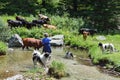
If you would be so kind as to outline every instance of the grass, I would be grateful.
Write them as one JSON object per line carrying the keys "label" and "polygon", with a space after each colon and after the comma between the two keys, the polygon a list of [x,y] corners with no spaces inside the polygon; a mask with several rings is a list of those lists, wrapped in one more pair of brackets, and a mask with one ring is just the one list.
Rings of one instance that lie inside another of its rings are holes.
{"label": "grass", "polygon": [[[24,78],[35,80],[37,79],[42,80],[54,80],[54,78],[60,78],[66,76],[65,70],[65,66],[62,62],[56,61],[52,61],[52,62],[48,71],[48,73],[50,76],[50,77],[46,75],[46,73],[44,69],[42,68],[35,68],[31,69],[24,73]],[[52,77],[53,77],[53,78],[52,79]]]}
{"label": "grass", "polygon": [[[97,44],[96,46],[90,48],[89,51],[90,54],[94,64],[99,64],[101,60],[106,60],[109,62],[105,63],[106,68],[108,64],[112,66],[114,66],[111,68],[115,67],[116,66],[120,66],[120,59],[119,61],[120,57],[120,51],[119,52],[107,53],[109,52],[103,53],[102,52],[98,46],[97,48]],[[113,43],[116,49],[119,50],[120,50],[120,45],[119,46],[120,41],[119,43],[120,35],[105,35],[106,39],[107,40],[102,41],[96,40],[96,43],[100,42],[105,43]],[[97,36],[99,36],[98,34]]]}
{"label": "grass", "polygon": [[44,71],[44,69],[42,68],[35,68],[31,69],[24,73],[24,79],[25,79],[28,80],[26,79],[39,80],[55,80],[52,78],[48,77]]}

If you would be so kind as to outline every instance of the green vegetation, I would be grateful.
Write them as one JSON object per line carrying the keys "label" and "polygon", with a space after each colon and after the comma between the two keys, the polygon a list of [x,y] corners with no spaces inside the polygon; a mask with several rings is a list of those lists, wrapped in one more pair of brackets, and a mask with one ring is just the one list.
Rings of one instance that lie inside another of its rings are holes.
{"label": "green vegetation", "polygon": [[18,1],[14,0],[4,0],[6,1],[0,0],[0,14],[7,14],[12,15],[16,14],[30,16],[31,14],[35,16],[36,14],[40,13],[44,14],[48,13],[48,14],[64,16],[65,15],[70,17],[81,18],[81,17],[85,20],[85,24],[84,27],[96,28],[100,30],[104,31],[108,30],[107,31],[108,34],[109,30],[116,30],[118,25],[119,25],[119,20],[118,20],[120,16],[119,14],[120,12],[120,5],[119,7],[120,1],[118,0],[106,0],[102,1],[98,0],[92,1],[94,0],[22,0]]}
{"label": "green vegetation", "polygon": [[[102,42],[104,43],[109,42],[114,44],[116,48],[116,49],[120,50],[120,47],[119,42],[120,38],[118,26],[120,26],[120,5],[119,7],[120,1],[118,0],[92,0],[16,0],[0,0],[0,33],[0,53],[5,54],[7,49],[6,50],[6,45],[2,42],[8,42],[10,36],[14,34],[18,34],[23,38],[27,37],[31,37],[40,39],[43,38],[43,34],[44,32],[48,32],[51,36],[57,34],[63,34],[65,37],[65,45],[68,45],[72,47],[82,48],[81,47],[89,50],[89,54],[94,64],[101,64],[108,67],[108,68],[112,68],[114,67],[116,71],[120,71],[120,52],[116,52],[111,54],[109,53],[102,53],[99,47],[98,46],[98,42]],[[29,30],[24,27],[10,29],[7,25],[7,19],[10,19],[15,20],[15,16],[19,15],[24,17],[27,21],[32,21],[33,19],[37,19],[38,13],[41,13],[47,15],[51,20],[51,24],[57,26],[57,30],[51,30],[38,27],[35,27]],[[95,36],[93,37],[89,36],[86,41],[84,41],[82,35],[78,35],[78,30],[82,27],[95,28],[97,29],[99,33]],[[107,40],[101,41],[97,40],[96,37],[100,35],[105,35],[106,39]],[[54,62],[52,64],[54,67],[60,63]],[[104,34],[108,33],[107,34],[107,35]]]}
{"label": "green vegetation", "polygon": [[[41,26],[41,28],[39,27],[34,27],[31,29],[30,30],[24,27],[18,28],[14,28],[8,33],[14,34],[18,34],[23,38],[27,37],[31,37],[39,39],[43,38],[43,34],[44,32],[48,32],[50,35],[50,36],[58,34],[63,34],[65,37],[65,45],[70,45],[68,46],[74,47],[81,48],[81,47],[89,50],[89,54],[91,58],[92,59],[94,64],[98,64],[103,60],[107,60],[108,63],[105,63],[106,67],[109,64],[113,66],[118,66],[120,65],[119,58],[119,52],[113,53],[114,54],[105,53],[103,54],[99,48],[98,46],[98,42],[104,42],[102,43],[108,42],[113,43],[115,45],[116,49],[120,50],[119,49],[119,42],[120,36],[116,34],[117,35],[105,35],[106,39],[107,40],[101,41],[97,40],[96,37],[100,35],[98,34],[94,36],[93,37],[89,36],[86,41],[84,41],[82,35],[78,35],[78,31],[79,27],[82,27],[84,23],[84,22],[80,17],[78,20],[74,18],[72,18],[56,16],[48,15],[51,16],[51,24],[55,25],[57,26],[57,30],[52,30],[46,29]],[[9,16],[4,16],[6,15],[2,16],[4,18],[2,19],[6,19],[1,23],[5,23],[5,20],[7,20],[7,18],[10,18],[14,19],[14,15],[13,17]],[[26,17],[26,19],[31,21],[33,19],[30,17]],[[71,23],[68,23],[69,22]]]}
{"label": "green vegetation", "polygon": [[[89,50],[89,51],[91,58],[92,59],[94,64],[101,64],[107,67],[108,68],[117,68],[116,71],[120,70],[119,69],[118,67],[120,66],[120,59],[119,61],[120,57],[120,52],[107,53],[106,51],[106,53],[102,53],[102,52],[99,47],[95,46],[93,48],[92,46]],[[116,50],[120,50],[119,39],[120,39],[120,35],[106,35],[105,38],[106,36],[106,40],[102,41],[98,41],[96,42],[100,42],[107,43],[105,42],[109,43],[113,43],[116,49]]]}
{"label": "green vegetation", "polygon": [[6,26],[6,22],[2,19],[6,17],[0,17],[0,40],[5,41],[7,41],[9,39],[10,35],[10,29]]}
{"label": "green vegetation", "polygon": [[7,46],[4,42],[0,41],[0,55],[5,55],[7,50]]}
{"label": "green vegetation", "polygon": [[52,76],[56,78],[60,78],[66,76],[65,69],[65,65],[61,62],[56,61],[52,61],[51,65],[50,66],[49,72],[48,72],[50,76]]}
{"label": "green vegetation", "polygon": [[29,79],[36,80],[36,79],[40,80],[44,79],[42,80],[55,80],[51,78],[50,79],[47,75],[46,77],[46,73],[43,68],[34,68],[30,70],[26,72],[25,71],[24,78],[25,79]]}
{"label": "green vegetation", "polygon": [[[49,70],[48,70],[48,75],[50,75],[50,76],[46,76],[46,73],[45,70],[43,68],[33,68],[34,69],[29,70],[24,74],[24,78],[27,78],[27,79],[32,79],[32,80],[40,79],[41,80],[41,79],[44,79],[44,80],[54,80],[53,78],[61,78],[61,77],[64,77],[68,74],[65,73],[65,65],[62,62],[59,62],[59,61],[52,61],[51,65],[50,66]],[[54,77],[52,78],[52,77]]]}

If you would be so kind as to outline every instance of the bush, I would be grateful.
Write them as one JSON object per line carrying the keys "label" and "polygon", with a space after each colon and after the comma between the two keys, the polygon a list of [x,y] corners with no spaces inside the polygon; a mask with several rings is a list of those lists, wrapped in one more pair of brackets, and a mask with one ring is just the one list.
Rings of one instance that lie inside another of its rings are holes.
{"label": "bush", "polygon": [[28,29],[24,27],[20,28],[13,28],[11,31],[12,34],[17,34],[23,38],[27,37],[30,33]]}
{"label": "bush", "polygon": [[48,72],[50,76],[52,76],[56,78],[60,78],[66,76],[65,69],[65,65],[63,63],[55,61],[52,61],[52,64],[51,64]]}
{"label": "bush", "polygon": [[70,31],[78,31],[79,27],[83,27],[82,26],[84,22],[82,19],[83,18],[71,18],[67,17],[55,16],[51,16],[51,24],[57,26],[58,29],[66,29]]}
{"label": "bush", "polygon": [[0,40],[3,41],[8,41],[8,40],[10,36],[11,35],[10,30],[5,24],[1,16],[0,19]]}
{"label": "bush", "polygon": [[32,80],[30,79],[35,80],[37,80],[35,79],[40,80],[55,80],[51,78],[49,78],[46,74],[46,73],[43,68],[35,68],[31,69],[26,72],[25,73],[23,76],[25,80]]}
{"label": "bush", "polygon": [[5,55],[7,51],[7,46],[4,42],[0,41],[0,55]]}

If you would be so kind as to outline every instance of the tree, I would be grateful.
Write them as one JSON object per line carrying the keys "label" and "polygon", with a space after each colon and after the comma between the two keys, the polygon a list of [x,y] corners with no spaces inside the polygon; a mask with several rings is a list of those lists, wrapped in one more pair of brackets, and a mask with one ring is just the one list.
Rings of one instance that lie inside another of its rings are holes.
{"label": "tree", "polygon": [[[6,1],[0,0],[0,4],[2,4],[4,5],[0,7],[1,13],[2,14],[6,14],[4,13],[10,14],[19,13],[17,14],[23,13],[21,14],[27,13],[31,13],[31,14],[35,13],[35,10],[38,9],[38,4],[37,0],[16,0],[18,1],[14,0],[4,0]],[[1,9],[1,7],[2,7],[2,8]]]}
{"label": "tree", "polygon": [[115,24],[118,24],[114,21],[117,21],[115,19],[115,15],[118,15],[119,14],[118,5],[120,2],[117,1],[119,0],[96,0],[92,2],[91,3],[93,7],[93,12],[91,16],[90,17],[91,23],[95,24],[93,25],[95,26],[99,29],[103,30],[107,30],[107,31],[115,29],[117,29],[117,25]]}
{"label": "tree", "polygon": [[112,30],[117,28],[115,16],[117,16],[120,12],[120,5],[119,7],[120,1],[118,0],[68,0],[70,1],[66,0],[60,0],[60,3],[63,4],[64,8],[65,6],[65,9],[70,15],[80,17],[84,17],[82,18],[86,21],[85,25],[88,24],[88,26],[92,27],[97,28],[100,30],[106,30],[110,29]]}

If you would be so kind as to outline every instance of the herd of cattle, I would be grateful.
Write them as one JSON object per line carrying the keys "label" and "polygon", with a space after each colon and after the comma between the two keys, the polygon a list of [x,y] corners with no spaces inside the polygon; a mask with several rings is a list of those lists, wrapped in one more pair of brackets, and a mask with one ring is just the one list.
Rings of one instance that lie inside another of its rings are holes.
{"label": "herd of cattle", "polygon": [[33,20],[30,22],[23,18],[23,17],[18,16],[14,17],[17,19],[15,20],[8,19],[7,22],[9,27],[10,25],[11,28],[16,27],[22,27],[23,26],[27,28],[28,29],[30,29],[35,26],[41,26],[41,25],[46,28],[55,29],[56,29],[56,26],[48,24],[50,23],[50,19],[46,16],[41,14],[37,15],[39,16],[39,19],[35,20]]}
{"label": "herd of cattle", "polygon": [[[57,27],[53,25],[50,24],[50,18],[47,17],[47,16],[40,14],[37,16],[40,17],[36,20],[33,20],[30,22],[23,18],[24,17],[16,16],[15,19],[17,20],[13,20],[9,19],[7,20],[8,26],[12,27],[10,28],[17,27],[27,27],[25,28],[30,29],[35,26],[41,26],[41,24],[44,28],[53,29],[57,29]],[[32,38],[26,38],[22,39],[23,42],[22,49],[27,48],[28,50],[29,47],[33,47],[34,49],[38,49],[42,47],[43,46],[41,40]],[[83,39],[86,40],[88,35],[92,35],[92,36],[98,31],[96,29],[82,28],[80,28],[78,32],[80,32],[78,33],[83,35]]]}

